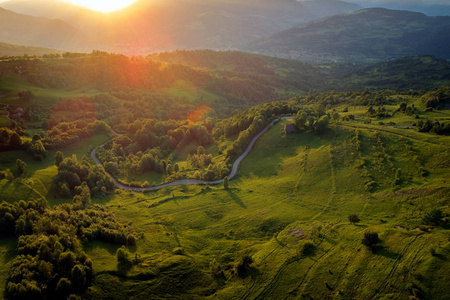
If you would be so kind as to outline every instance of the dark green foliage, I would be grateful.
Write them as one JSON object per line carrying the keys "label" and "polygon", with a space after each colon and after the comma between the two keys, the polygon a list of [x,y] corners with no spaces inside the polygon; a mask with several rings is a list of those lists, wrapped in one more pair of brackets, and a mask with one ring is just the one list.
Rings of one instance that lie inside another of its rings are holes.
{"label": "dark green foliage", "polygon": [[379,247],[379,243],[381,242],[379,238],[378,233],[369,231],[364,233],[364,237],[361,242],[362,242],[363,245],[367,246],[370,250],[374,251]]}
{"label": "dark green foliage", "polygon": [[116,252],[117,262],[119,267],[125,267],[131,265],[130,254],[127,249],[123,246],[122,247],[118,248]]}
{"label": "dark green foliage", "polygon": [[353,224],[358,223],[360,222],[360,218],[355,214],[352,214],[348,216],[348,218],[349,222]]}
{"label": "dark green foliage", "polygon": [[442,210],[440,209],[433,209],[433,210],[429,212],[424,216],[423,220],[423,224],[427,225],[431,225],[438,226],[441,224],[443,216]]}
{"label": "dark green foliage", "polygon": [[64,155],[61,151],[57,151],[55,154],[55,164],[57,167],[61,164],[64,159]]}
{"label": "dark green foliage", "polygon": [[401,174],[401,169],[399,168],[395,170],[394,180],[393,182],[393,186],[395,186],[400,185],[402,181]]}
{"label": "dark green foliage", "polygon": [[113,215],[100,206],[92,206],[88,209],[81,210],[79,206],[65,205],[49,208],[45,202],[40,200],[26,202],[22,201],[12,204],[4,202],[0,204],[0,237],[15,234],[19,236],[17,244],[17,256],[12,262],[6,287],[5,294],[8,299],[21,299],[32,297],[37,299],[65,297],[71,293],[82,294],[91,283],[93,276],[92,262],[82,250],[81,241],[90,240],[101,240],[121,244],[136,244],[136,239],[130,228],[119,223]]}
{"label": "dark green foliage", "polygon": [[77,207],[86,208],[90,206],[91,205],[91,201],[90,190],[86,182],[83,182],[81,185],[79,194],[74,196],[73,201],[73,202]]}
{"label": "dark green foliage", "polygon": [[372,105],[368,108],[367,115],[370,117],[380,118],[384,117],[388,117],[389,115],[386,111],[385,107],[383,106],[381,106],[376,109],[374,109]]}
{"label": "dark green foliage", "polygon": [[[297,128],[301,131],[312,131],[317,134],[321,134],[325,132],[328,127],[329,123],[329,118],[327,115],[322,115],[322,112],[321,108],[317,108],[315,112],[305,109],[298,111],[294,119],[294,123]],[[316,117],[321,114],[322,116]]]}
{"label": "dark green foliage", "polygon": [[224,189],[228,189],[229,187],[229,181],[227,176],[225,176],[223,180],[223,185]]}
{"label": "dark green foliage", "polygon": [[238,276],[242,278],[246,277],[247,274],[251,264],[253,263],[253,258],[249,255],[244,255],[241,260],[237,263],[236,268],[236,272]]}
{"label": "dark green foliage", "polygon": [[302,244],[300,251],[300,255],[303,256],[308,256],[314,253],[315,247],[313,243],[309,242],[304,242],[306,243]]}
{"label": "dark green foliage", "polygon": [[16,162],[16,166],[19,173],[19,174],[24,175],[27,169],[27,164],[23,161],[21,159],[17,159]]}
{"label": "dark green foliage", "polygon": [[[72,192],[74,191],[76,187],[85,184],[89,189],[90,194],[94,196],[102,194],[102,188],[105,187],[106,192],[110,192],[114,190],[114,184],[112,180],[100,166],[96,165],[92,165],[85,159],[79,161],[75,155],[64,159],[58,166],[58,174],[54,180],[55,186],[58,187],[60,195],[66,197],[70,195],[67,191],[67,189]],[[86,191],[83,198],[87,199]],[[88,201],[86,200],[84,205],[88,205]]]}

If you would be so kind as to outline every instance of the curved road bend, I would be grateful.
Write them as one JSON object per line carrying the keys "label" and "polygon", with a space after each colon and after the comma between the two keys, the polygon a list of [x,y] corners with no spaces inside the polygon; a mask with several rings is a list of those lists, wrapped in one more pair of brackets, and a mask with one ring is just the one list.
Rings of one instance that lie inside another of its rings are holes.
{"label": "curved road bend", "polygon": [[[171,182],[155,186],[149,187],[135,187],[124,185],[117,181],[112,175],[108,173],[108,174],[113,180],[116,187],[127,190],[140,191],[151,191],[161,189],[167,187],[179,185],[196,185],[194,184],[212,185],[219,184],[223,182],[222,178],[221,180],[208,181],[196,179],[186,179],[178,180]],[[239,165],[243,159],[247,156],[252,149],[257,140],[273,126],[277,122],[281,120],[289,119],[293,119],[293,116],[287,116],[274,120],[252,139],[246,149],[236,160],[232,165],[232,169],[227,178],[231,180],[237,174],[237,170]],[[102,165],[96,155],[96,151],[98,147],[102,147],[106,144],[102,144],[94,149],[91,153],[92,158],[97,165]]]}

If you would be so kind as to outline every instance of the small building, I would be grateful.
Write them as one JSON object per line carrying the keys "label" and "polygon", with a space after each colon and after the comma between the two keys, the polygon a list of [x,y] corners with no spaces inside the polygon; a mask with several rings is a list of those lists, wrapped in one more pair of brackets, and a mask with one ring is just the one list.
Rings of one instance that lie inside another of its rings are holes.
{"label": "small building", "polygon": [[290,123],[284,126],[284,133],[287,134],[293,134],[298,133],[298,130],[294,124]]}

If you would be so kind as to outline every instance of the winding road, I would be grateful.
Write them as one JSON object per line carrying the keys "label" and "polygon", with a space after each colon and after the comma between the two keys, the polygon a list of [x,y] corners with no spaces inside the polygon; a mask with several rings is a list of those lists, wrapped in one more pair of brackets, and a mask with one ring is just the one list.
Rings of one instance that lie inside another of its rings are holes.
{"label": "winding road", "polygon": [[[140,191],[140,192],[147,191],[152,191],[157,190],[168,187],[179,185],[213,185],[222,183],[223,179],[211,181],[208,181],[196,179],[186,179],[178,180],[171,182],[155,186],[149,187],[135,187],[124,185],[117,181],[112,175],[108,173],[108,174],[113,180],[116,187],[127,190]],[[265,133],[276,123],[282,120],[289,119],[293,119],[293,116],[287,116],[274,120],[252,139],[246,149],[236,160],[232,165],[232,169],[228,177],[229,181],[236,176],[238,168],[243,159],[247,156],[252,149],[257,140]],[[96,155],[96,151],[98,147],[102,147],[106,144],[102,144],[94,149],[91,153],[91,157],[97,165],[102,165],[100,161]]]}

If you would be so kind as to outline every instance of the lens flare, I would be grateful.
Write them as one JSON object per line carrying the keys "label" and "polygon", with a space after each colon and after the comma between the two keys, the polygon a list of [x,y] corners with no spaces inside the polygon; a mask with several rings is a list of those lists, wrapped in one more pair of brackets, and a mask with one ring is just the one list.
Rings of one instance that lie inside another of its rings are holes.
{"label": "lens flare", "polygon": [[197,108],[189,114],[188,114],[187,119],[191,125],[203,119],[208,113],[211,109],[212,108],[206,105],[201,105],[201,106]]}

